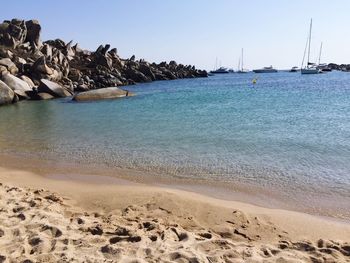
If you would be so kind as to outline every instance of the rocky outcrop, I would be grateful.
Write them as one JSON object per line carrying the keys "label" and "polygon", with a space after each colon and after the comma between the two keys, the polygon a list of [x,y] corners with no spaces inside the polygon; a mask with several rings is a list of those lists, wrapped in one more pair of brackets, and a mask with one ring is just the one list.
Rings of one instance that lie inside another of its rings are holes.
{"label": "rocky outcrop", "polygon": [[329,65],[328,63],[328,68],[332,69],[333,70],[337,70],[346,72],[350,72],[350,64],[341,64],[339,65],[334,63],[330,63]]}
{"label": "rocky outcrop", "polygon": [[89,101],[107,99],[112,99],[124,97],[128,96],[132,96],[132,94],[127,91],[120,89],[116,87],[107,87],[109,88],[104,88],[96,90],[92,90],[76,94],[73,98],[74,101]]}
{"label": "rocky outcrop", "polygon": [[208,72],[199,70],[192,66],[186,66],[173,61],[169,63],[163,62],[158,64],[136,59],[135,55],[127,59],[121,58],[118,54],[117,48],[112,48],[109,44],[101,45],[93,52],[81,49],[78,45],[58,39],[41,42],[40,38],[41,26],[37,20],[26,21],[18,19],[4,20],[0,25],[0,78],[22,99],[45,99],[69,96],[76,92],[86,91],[110,87],[122,86],[145,82],[183,78],[206,77]]}

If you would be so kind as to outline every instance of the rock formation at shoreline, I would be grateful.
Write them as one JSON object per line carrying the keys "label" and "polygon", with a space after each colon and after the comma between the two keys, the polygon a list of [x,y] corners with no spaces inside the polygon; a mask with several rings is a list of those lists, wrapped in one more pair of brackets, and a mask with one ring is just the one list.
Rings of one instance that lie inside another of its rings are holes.
{"label": "rock formation at shoreline", "polygon": [[[0,24],[0,81],[0,105],[25,99],[40,100],[73,95],[73,93],[109,87],[121,86],[144,82],[149,82],[159,80],[169,80],[181,78],[207,77],[207,71],[197,70],[194,66],[178,64],[174,60],[169,63],[164,62],[157,64],[148,62],[144,60],[136,60],[134,55],[128,59],[120,59],[116,48],[111,48],[109,44],[101,45],[94,51],[82,50],[77,43],[73,45],[72,41],[67,43],[59,39],[42,42],[40,39],[41,25],[36,19],[27,21],[16,19],[10,21],[6,20]],[[49,83],[51,87],[55,86],[56,93],[44,83]],[[13,94],[8,88],[12,89]]]}
{"label": "rock formation at shoreline", "polygon": [[329,66],[328,67],[333,70],[337,70],[346,72],[350,72],[350,64],[341,64],[331,63],[327,65]]}

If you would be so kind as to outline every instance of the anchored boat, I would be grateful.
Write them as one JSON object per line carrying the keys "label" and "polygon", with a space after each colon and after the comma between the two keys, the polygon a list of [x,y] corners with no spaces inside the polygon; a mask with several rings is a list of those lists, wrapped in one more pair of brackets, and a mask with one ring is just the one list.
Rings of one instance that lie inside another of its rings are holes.
{"label": "anchored boat", "polygon": [[289,71],[290,72],[295,72],[299,71],[299,68],[296,66],[292,67]]}
{"label": "anchored boat", "polygon": [[309,34],[304,52],[304,55],[302,65],[304,64],[305,55],[306,51],[306,47],[308,47],[307,63],[306,66],[301,68],[301,74],[316,74],[320,73],[320,71],[317,67],[315,63],[310,62],[310,52],[311,44],[312,26],[312,18],[310,24]]}
{"label": "anchored boat", "polygon": [[238,66],[237,73],[247,73],[250,71],[246,69],[244,69],[243,62],[243,47],[241,53],[241,58],[239,60]]}
{"label": "anchored boat", "polygon": [[220,68],[210,71],[211,74],[222,74],[229,73],[229,70],[228,69],[224,67],[220,67]]}
{"label": "anchored boat", "polygon": [[275,73],[279,71],[271,66],[269,67],[265,67],[261,69],[256,69],[252,71],[255,73]]}

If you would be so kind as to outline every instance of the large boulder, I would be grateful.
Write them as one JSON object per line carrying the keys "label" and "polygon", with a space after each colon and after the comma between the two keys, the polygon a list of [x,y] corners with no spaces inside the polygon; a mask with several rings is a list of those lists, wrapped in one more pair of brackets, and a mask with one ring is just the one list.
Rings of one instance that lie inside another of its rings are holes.
{"label": "large boulder", "polygon": [[53,50],[51,46],[45,43],[41,48],[40,50],[45,57],[47,61],[51,61],[52,59],[53,54]]}
{"label": "large boulder", "polygon": [[72,41],[70,41],[66,46],[64,52],[64,53],[70,61],[71,60],[72,60],[75,55],[75,52],[73,48],[72,47]]}
{"label": "large boulder", "polygon": [[41,45],[40,41],[40,37],[41,27],[38,21],[36,20],[28,20],[30,21],[26,21],[25,23],[27,30],[26,38],[25,40],[26,42],[30,42],[32,46],[38,47]]}
{"label": "large boulder", "polygon": [[0,59],[0,65],[6,67],[8,71],[12,74],[14,74],[18,73],[18,69],[16,65],[10,60],[12,59],[6,58],[2,58],[4,59]]}
{"label": "large boulder", "polygon": [[87,91],[85,92],[81,92],[77,94],[73,97],[73,100],[78,101],[89,101],[107,99],[112,99],[124,97],[134,95],[129,92],[118,88],[116,87],[107,87],[109,88],[104,88],[100,89]]}
{"label": "large boulder", "polygon": [[40,84],[38,88],[38,93],[47,93],[55,97],[61,98],[64,97],[70,96],[72,95],[67,89],[56,83],[52,81],[45,79],[41,79],[40,82]]}
{"label": "large boulder", "polygon": [[150,78],[153,82],[156,78],[153,72],[152,71],[151,66],[147,63],[140,63],[139,67],[139,71],[149,78]]}
{"label": "large boulder", "polygon": [[13,102],[15,95],[14,91],[9,87],[8,86],[7,84],[0,80],[0,105],[8,104]]}
{"label": "large boulder", "polygon": [[95,67],[98,65],[105,67],[109,69],[112,69],[113,63],[113,61],[111,57],[107,52],[110,47],[110,45],[108,44],[104,45],[106,46],[100,45],[94,53],[93,56],[93,60],[91,66]]}
{"label": "large boulder", "polygon": [[128,67],[130,68],[125,69],[124,72],[127,79],[130,79],[136,82],[148,82],[152,81],[151,77],[148,77],[143,74],[143,73],[132,67]]}
{"label": "large boulder", "polygon": [[36,62],[32,65],[31,70],[35,75],[39,75],[40,76],[41,74],[48,75],[52,75],[53,73],[53,69],[52,69],[46,64],[46,60],[44,56],[41,57],[35,61]]}
{"label": "large boulder", "polygon": [[19,78],[12,75],[13,74],[7,73],[5,74],[3,74],[2,79],[13,91],[21,91],[25,92],[27,91],[31,91],[32,89],[26,82]]}
{"label": "large boulder", "polygon": [[32,80],[28,77],[24,75],[20,76],[20,78],[24,81],[33,89],[35,86],[35,85]]}

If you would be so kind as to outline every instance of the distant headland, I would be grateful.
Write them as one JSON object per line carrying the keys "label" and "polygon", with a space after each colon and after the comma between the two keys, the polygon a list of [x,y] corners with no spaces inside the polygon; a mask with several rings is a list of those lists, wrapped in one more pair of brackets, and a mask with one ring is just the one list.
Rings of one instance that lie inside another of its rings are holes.
{"label": "distant headland", "polygon": [[[65,43],[62,39],[49,40],[42,42],[40,38],[41,26],[37,20],[26,21],[18,19],[4,20],[0,25],[0,105],[13,103],[24,99],[39,100],[70,96],[78,92],[84,92],[97,89],[129,85],[137,83],[185,78],[207,77],[207,71],[195,69],[195,66],[179,64],[175,61],[156,63],[150,63],[142,59],[136,60],[134,55],[128,59],[120,58],[116,48],[111,48],[109,44],[101,45],[94,51],[82,50],[78,44],[73,45],[72,41]],[[128,96],[128,92],[118,89],[112,90],[110,89],[106,92],[100,92],[99,95],[107,93],[108,98],[115,96]]]}

